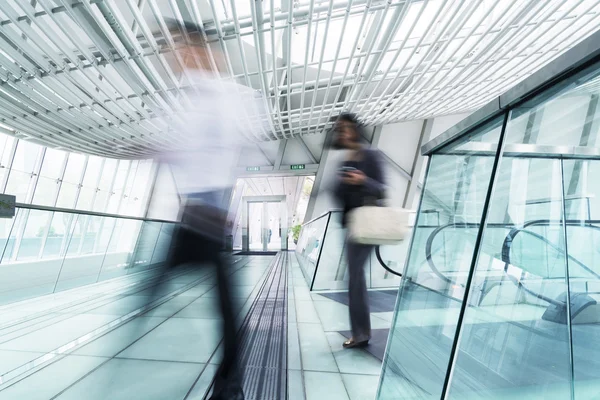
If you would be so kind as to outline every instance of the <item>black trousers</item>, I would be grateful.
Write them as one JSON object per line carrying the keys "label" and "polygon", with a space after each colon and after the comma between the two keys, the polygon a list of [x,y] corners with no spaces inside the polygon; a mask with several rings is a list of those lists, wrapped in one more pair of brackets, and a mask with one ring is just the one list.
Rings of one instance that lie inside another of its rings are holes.
{"label": "black trousers", "polygon": [[[241,388],[242,377],[239,369],[238,360],[239,355],[236,334],[234,306],[231,291],[231,272],[228,258],[222,253],[226,214],[226,211],[210,206],[195,205],[184,207],[181,224],[175,231],[167,263],[160,274],[162,282],[166,274],[182,268],[210,268],[215,272],[219,294],[219,305],[222,318],[222,327],[224,351],[222,363],[216,377],[213,393],[219,393],[225,390],[230,391],[237,391],[236,387]],[[201,339],[203,332],[198,332],[199,341]]]}
{"label": "black trousers", "polygon": [[358,342],[371,339],[371,326],[369,305],[367,288],[365,276],[365,266],[374,247],[369,245],[358,244],[348,240],[346,244],[347,248],[347,252],[349,283],[349,288],[348,292],[349,298],[349,310],[352,334],[354,340]]}

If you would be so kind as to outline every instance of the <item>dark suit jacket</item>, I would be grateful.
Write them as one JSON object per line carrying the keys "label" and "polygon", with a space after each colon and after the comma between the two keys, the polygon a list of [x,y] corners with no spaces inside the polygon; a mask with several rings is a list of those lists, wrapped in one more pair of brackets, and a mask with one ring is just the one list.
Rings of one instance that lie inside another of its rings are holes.
{"label": "dark suit jacket", "polygon": [[357,162],[345,162],[340,165],[340,168],[344,166],[351,166],[356,168],[363,172],[367,178],[365,184],[360,186],[348,185],[342,182],[342,174],[338,174],[338,180],[334,190],[335,196],[342,206],[343,210],[343,224],[345,227],[347,213],[353,209],[370,204],[377,200],[385,199],[385,182],[382,165],[382,159],[381,155],[377,150],[363,149],[362,159]]}

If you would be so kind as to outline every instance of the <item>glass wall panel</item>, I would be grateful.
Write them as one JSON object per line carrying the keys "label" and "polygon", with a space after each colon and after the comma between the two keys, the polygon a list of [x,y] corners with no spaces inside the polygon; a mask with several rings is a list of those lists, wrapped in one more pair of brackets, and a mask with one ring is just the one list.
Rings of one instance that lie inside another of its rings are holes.
{"label": "glass wall panel", "polygon": [[320,250],[327,227],[329,218],[329,215],[324,215],[304,225],[303,225],[296,248],[296,254],[298,258],[298,262],[302,269],[310,287],[316,270],[317,263],[319,258]]}
{"label": "glass wall panel", "polygon": [[85,156],[78,154],[70,153],[68,159],[57,202],[57,207],[64,208],[74,208],[75,206],[77,197],[85,166]]}
{"label": "glass wall panel", "polygon": [[[566,313],[551,314],[550,310],[566,296],[567,288],[562,194],[563,193],[561,163],[559,159],[533,159],[505,156],[499,165],[497,181],[489,208],[488,221],[483,236],[463,324],[448,397],[452,399],[479,398],[503,398],[508,394],[529,399],[569,398],[571,375],[569,332]],[[507,133],[512,127],[512,121],[508,124]]]}
{"label": "glass wall panel", "polygon": [[96,197],[94,201],[93,210],[99,212],[104,212],[107,208],[108,202],[111,192],[111,190],[117,169],[118,161],[113,159],[106,159],[104,165],[98,186],[98,191]]}
{"label": "glass wall panel", "polygon": [[22,140],[18,142],[14,158],[12,164],[5,193],[16,196],[16,201],[21,203],[30,202],[34,183],[35,183],[34,174],[39,166],[40,157],[42,152],[42,147]]}
{"label": "glass wall panel", "polygon": [[53,212],[18,209],[16,217],[11,220],[5,220],[11,223],[10,237],[4,253],[0,270],[0,287],[5,289],[0,292],[0,304],[12,302],[52,293],[55,287],[56,281],[63,259],[59,257],[40,258],[40,254],[44,236],[49,233]]}
{"label": "glass wall panel", "polygon": [[90,156],[87,163],[83,180],[78,199],[76,208],[82,210],[91,210],[95,196],[97,191],[98,183],[104,161],[102,158]]}
{"label": "glass wall panel", "polygon": [[[481,220],[501,131],[501,120],[497,120],[480,128],[460,141],[450,145],[440,154],[435,154],[430,160],[428,177],[424,187],[422,205],[418,213],[404,278],[400,286],[398,303],[385,357],[378,399],[440,399],[442,394],[453,343],[457,329],[459,311],[465,295],[465,287],[474,255],[476,237]],[[431,214],[436,214],[436,224],[431,223]]]}
{"label": "glass wall panel", "polygon": [[23,278],[18,271],[13,271],[13,268],[5,266],[9,261],[9,257],[5,258],[3,254],[7,254],[6,250],[9,245],[11,236],[14,239],[13,231],[15,226],[15,222],[19,219],[20,210],[16,210],[16,217],[12,219],[0,219],[0,249],[2,252],[2,258],[0,266],[0,305],[18,300],[18,286],[21,281],[22,283]]}
{"label": "glass wall panel", "polygon": [[154,222],[144,221],[134,253],[133,262],[130,267],[131,272],[137,271],[143,269],[151,264],[152,259],[160,233],[161,233],[162,223],[158,222]]}
{"label": "glass wall panel", "polygon": [[[132,179],[128,181],[125,192],[127,197],[122,206],[124,209],[123,213],[127,215],[136,216],[140,216],[146,204],[146,196],[150,183],[150,174],[152,167],[152,160],[143,160],[138,162],[138,164]],[[133,174],[132,170],[129,174]]]}
{"label": "glass wall panel", "polygon": [[93,216],[79,216],[77,227],[81,227],[83,234],[80,240],[71,240],[60,273],[56,289],[56,291],[66,290],[71,288],[94,283],[98,280],[98,278],[108,245],[107,240],[103,246],[99,246],[94,250],[94,245],[99,234],[99,229],[102,221],[109,218]]}
{"label": "glass wall panel", "polygon": [[127,273],[127,269],[131,263],[136,242],[142,225],[141,221],[118,219],[112,233],[99,277],[100,281],[124,275]]}
{"label": "glass wall panel", "polygon": [[29,209],[24,231],[17,243],[17,253],[16,260],[21,261],[31,259],[38,259],[40,256],[42,245],[48,232],[50,225],[52,214],[51,212],[34,210],[30,210]]}
{"label": "glass wall panel", "polygon": [[[332,212],[325,234],[321,240],[322,243],[317,243],[318,246],[317,250],[320,250],[320,258],[318,261],[318,268],[314,279],[313,290],[337,290],[342,289],[347,290],[348,286],[347,281],[348,278],[347,263],[344,250],[346,240],[345,231],[342,226],[342,212]],[[365,268],[365,272],[367,280],[367,286],[370,287],[370,273],[371,267],[370,263]],[[318,252],[315,256],[319,256]]]}
{"label": "glass wall panel", "polygon": [[120,160],[112,189],[112,191],[110,194],[106,211],[108,213],[118,213],[120,204],[123,198],[126,181],[128,177],[129,170],[131,162],[124,160]]}
{"label": "glass wall panel", "polygon": [[66,213],[53,213],[51,223],[42,254],[42,259],[61,257],[65,254],[70,236],[71,229],[74,219],[74,215]]}
{"label": "glass wall panel", "polygon": [[152,258],[151,264],[156,264],[165,262],[167,260],[171,246],[173,237],[175,230],[175,224],[163,223],[162,226],[159,238],[158,238]]}
{"label": "glass wall panel", "polygon": [[53,149],[48,148],[45,152],[42,167],[38,179],[32,203],[39,205],[54,206],[56,202],[65,160],[67,156],[67,153]]}
{"label": "glass wall panel", "polygon": [[563,160],[565,197],[572,200],[564,202],[567,217],[566,234],[567,238],[569,278],[571,305],[570,311],[571,317],[574,383],[575,399],[597,398],[600,394],[600,344],[597,339],[600,335],[600,312],[598,305],[600,286],[600,216],[600,160]]}
{"label": "glass wall panel", "polygon": [[119,214],[129,215],[128,213],[132,195],[132,190],[140,161],[132,161],[130,167],[129,172],[126,179],[123,193],[123,197],[119,205]]}
{"label": "glass wall panel", "polygon": [[[10,136],[6,135],[0,134],[0,184],[4,184],[8,173],[9,173],[13,155],[13,150],[15,143],[16,139]],[[0,190],[4,189],[3,186]]]}

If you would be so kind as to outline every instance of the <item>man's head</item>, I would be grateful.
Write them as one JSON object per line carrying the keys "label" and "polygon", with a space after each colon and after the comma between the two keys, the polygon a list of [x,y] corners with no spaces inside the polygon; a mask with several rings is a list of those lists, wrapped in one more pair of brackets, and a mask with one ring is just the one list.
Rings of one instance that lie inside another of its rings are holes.
{"label": "man's head", "polygon": [[356,149],[361,146],[362,136],[362,126],[354,114],[346,113],[342,113],[336,120],[334,127],[335,136],[334,143],[334,148],[343,149]]}
{"label": "man's head", "polygon": [[175,38],[183,38],[176,42],[176,48],[184,62],[185,68],[192,69],[206,70],[208,71],[212,70],[211,63],[211,52],[217,66],[221,65],[221,51],[213,47],[209,47],[206,34],[200,26],[192,22],[178,20],[171,18],[165,17],[165,23],[170,34]]}

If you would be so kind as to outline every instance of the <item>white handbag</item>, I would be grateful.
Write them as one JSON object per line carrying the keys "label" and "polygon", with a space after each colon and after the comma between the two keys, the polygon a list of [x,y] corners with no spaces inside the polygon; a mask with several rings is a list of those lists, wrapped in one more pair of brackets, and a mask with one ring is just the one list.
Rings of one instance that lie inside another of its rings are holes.
{"label": "white handbag", "polygon": [[348,224],[349,236],[351,240],[357,243],[371,245],[392,245],[400,243],[406,238],[410,231],[410,217],[413,211],[401,208],[390,207],[364,206],[354,209],[348,213]]}

